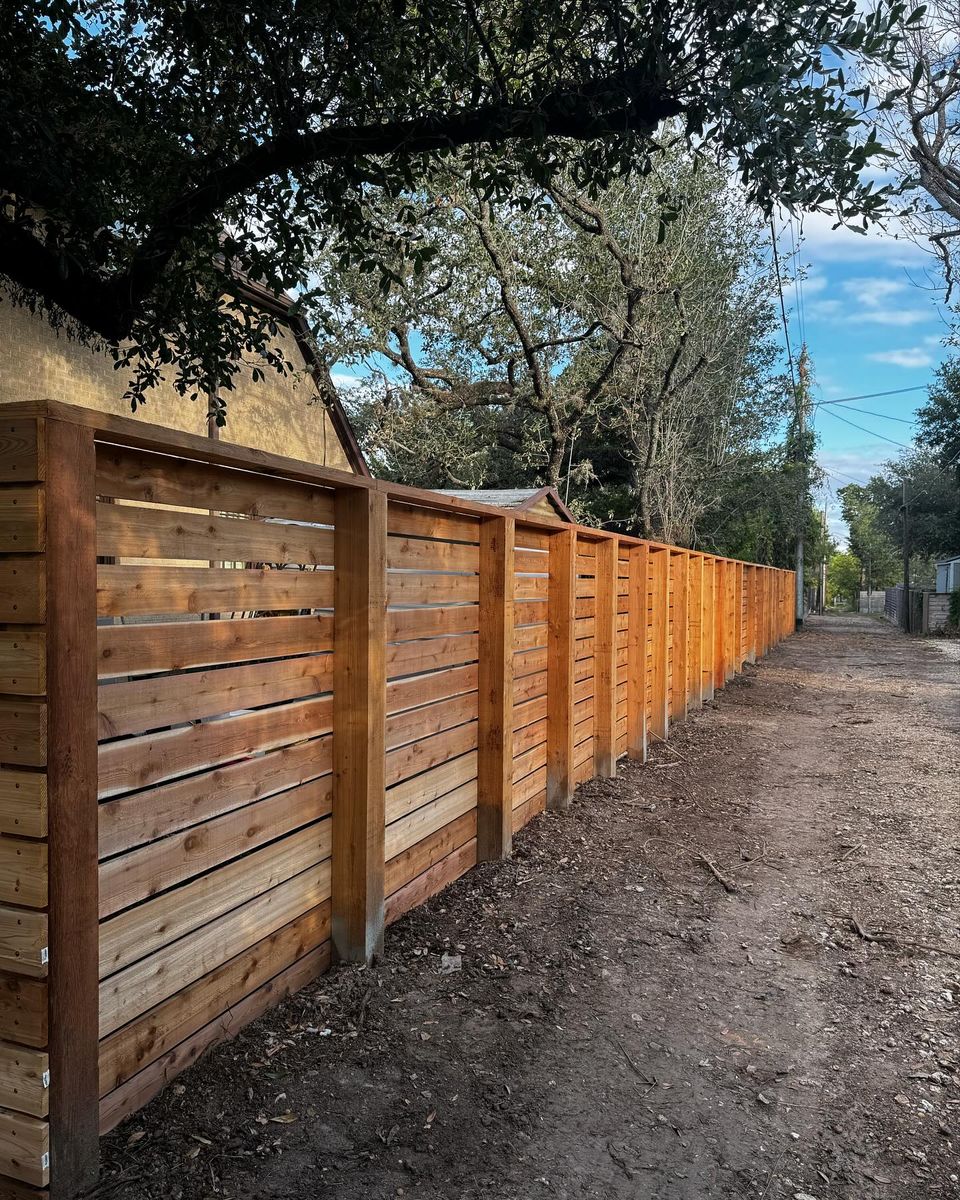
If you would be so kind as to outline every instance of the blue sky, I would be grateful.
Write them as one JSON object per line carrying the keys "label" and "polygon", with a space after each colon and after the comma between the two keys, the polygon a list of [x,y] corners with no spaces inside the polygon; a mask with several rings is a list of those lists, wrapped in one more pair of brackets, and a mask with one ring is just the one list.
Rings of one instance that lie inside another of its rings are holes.
{"label": "blue sky", "polygon": [[[816,214],[803,219],[803,237],[795,259],[806,266],[806,279],[786,288],[790,334],[794,355],[805,336],[815,377],[814,399],[821,401],[911,387],[926,387],[932,380],[936,367],[949,353],[941,343],[949,331],[937,275],[931,256],[908,240],[875,231],[866,236],[841,228],[834,231],[830,218]],[[863,483],[884,461],[899,454],[897,443],[911,442],[915,409],[926,400],[925,390],[817,408],[818,460],[830,473],[825,491],[830,528],[838,539],[845,533],[833,493],[852,479]],[[792,234],[788,227],[779,238],[780,255],[792,256],[796,225]],[[854,428],[840,417],[864,428]]]}

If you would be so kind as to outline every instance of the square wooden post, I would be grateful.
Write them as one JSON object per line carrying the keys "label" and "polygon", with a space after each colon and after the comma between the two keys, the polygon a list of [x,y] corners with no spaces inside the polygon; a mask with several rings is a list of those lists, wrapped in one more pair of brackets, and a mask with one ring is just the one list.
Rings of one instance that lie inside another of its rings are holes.
{"label": "square wooden post", "polygon": [[671,554],[671,593],[673,597],[673,691],[672,718],[678,721],[687,719],[689,686],[688,681],[689,631],[688,598],[689,555],[686,551]]}
{"label": "square wooden post", "polygon": [[576,529],[570,528],[551,534],[548,556],[547,750],[547,808],[559,812],[568,808],[574,791],[573,772],[574,748],[574,667],[576,631],[575,627]]}
{"label": "square wooden post", "polygon": [[703,564],[701,651],[701,695],[704,702],[712,700],[715,694],[715,634],[716,618],[715,599],[716,559],[704,557]]}
{"label": "square wooden post", "polygon": [[689,702],[698,707],[703,703],[702,645],[703,593],[704,560],[702,555],[693,553],[689,556],[688,573],[687,612],[688,616],[688,662]]}
{"label": "square wooden post", "polygon": [[513,747],[514,568],[515,522],[513,517],[492,517],[481,521],[479,561],[480,577],[478,665],[478,769],[477,861],[489,861],[509,857],[512,849]]}
{"label": "square wooden post", "polygon": [[0,637],[5,747],[0,775],[0,985],[6,1000],[0,1007],[0,1049],[5,1067],[0,1075],[0,1196],[33,1194],[23,1184],[50,1188],[50,1196],[64,1200],[96,1182],[99,1164],[98,1076],[99,996],[95,478],[94,430],[44,416],[21,417],[11,405],[0,418]]}
{"label": "square wooden post", "polygon": [[729,559],[725,563],[725,602],[726,612],[724,658],[724,681],[730,681],[736,676],[736,639],[739,626],[739,615],[735,607],[736,593],[737,563]]}
{"label": "square wooden post", "polygon": [[629,557],[628,604],[627,754],[632,759],[643,762],[647,754],[647,663],[646,652],[648,625],[647,589],[648,571],[648,546],[643,544],[631,548]]}
{"label": "square wooden post", "polygon": [[49,968],[51,1193],[66,1198],[95,1181],[99,1170],[98,1072],[99,1004],[99,944],[97,686],[96,458],[93,429],[47,418],[46,425],[47,759],[47,805],[49,829]]}
{"label": "square wooden post", "polygon": [[616,640],[618,585],[618,538],[609,537],[596,544],[596,594],[594,660],[594,775],[611,778],[616,775]]}
{"label": "square wooden post", "polygon": [[714,689],[722,689],[726,678],[724,654],[725,653],[727,616],[726,611],[726,560],[718,558],[715,564],[714,609],[715,615],[714,674]]}
{"label": "square wooden post", "polygon": [[334,772],[332,816],[332,936],[334,955],[342,962],[369,962],[382,951],[384,923],[384,817],[386,668],[386,554],[387,502],[385,494],[371,488],[345,487],[336,490],[334,553],[335,565],[333,755]]}
{"label": "square wooden post", "polygon": [[651,615],[652,627],[652,688],[650,732],[655,737],[665,741],[669,731],[669,698],[668,685],[670,554],[668,549],[651,547],[649,559],[650,566],[652,609]]}
{"label": "square wooden post", "polygon": [[745,564],[739,560],[736,565],[736,595],[735,599],[736,611],[736,672],[741,673],[745,657],[746,630],[745,625],[746,612],[745,595]]}

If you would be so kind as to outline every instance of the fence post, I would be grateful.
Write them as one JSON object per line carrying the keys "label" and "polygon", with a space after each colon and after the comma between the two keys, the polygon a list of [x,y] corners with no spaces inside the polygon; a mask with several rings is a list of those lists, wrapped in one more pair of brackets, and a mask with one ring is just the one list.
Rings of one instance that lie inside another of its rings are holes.
{"label": "fence post", "polygon": [[714,601],[715,631],[713,655],[714,686],[715,690],[723,688],[725,681],[724,653],[726,642],[726,561],[718,557],[715,562]]}
{"label": "fence post", "polygon": [[0,776],[0,981],[5,999],[0,1008],[0,1045],[5,1063],[0,1084],[0,1195],[32,1195],[20,1183],[46,1188],[59,1200],[91,1187],[98,1175],[98,1023],[99,989],[96,632],[95,463],[94,430],[43,416],[23,416],[8,409],[0,424],[0,644],[3,723]]}
{"label": "fence post", "polygon": [[652,690],[650,730],[652,735],[666,741],[669,729],[668,657],[669,645],[669,589],[670,585],[669,550],[661,548],[652,549],[650,558],[652,593],[652,610],[651,614],[653,647],[651,668],[652,674]]}
{"label": "fence post", "polygon": [[49,975],[51,1191],[64,1198],[93,1183],[98,1174],[99,902],[98,867],[96,597],[96,461],[93,429],[47,418],[46,425],[47,759],[47,799],[49,834]]}
{"label": "fence post", "polygon": [[715,608],[716,559],[705,557],[703,561],[703,575],[701,617],[701,697],[704,702],[712,701],[715,694],[714,652],[716,615]]}
{"label": "fence post", "polygon": [[364,487],[344,487],[336,489],[334,555],[335,567],[333,757],[334,773],[332,815],[332,939],[335,956],[343,962],[368,962],[382,950],[384,922],[384,811],[386,671],[386,555],[387,501],[385,493]]}
{"label": "fence post", "polygon": [[483,520],[480,525],[479,580],[478,707],[478,765],[477,861],[489,861],[508,857],[512,850],[514,593],[515,522],[513,517],[491,517]]}
{"label": "fence post", "polygon": [[631,547],[629,555],[628,596],[628,636],[627,653],[628,657],[627,754],[632,760],[645,761],[647,752],[646,721],[647,716],[646,707],[647,672],[646,649],[648,623],[647,590],[649,549],[646,544]]}
{"label": "fence post", "polygon": [[685,721],[688,711],[689,690],[688,685],[689,625],[688,600],[689,554],[685,551],[671,555],[671,593],[673,597],[673,690],[672,719]]}
{"label": "fence post", "polygon": [[594,773],[598,776],[612,778],[616,775],[616,640],[618,588],[618,538],[609,537],[596,544],[596,593],[594,659]]}
{"label": "fence post", "polygon": [[574,665],[576,638],[575,620],[576,528],[561,530],[551,535],[548,553],[548,573],[547,738],[547,808],[555,811],[567,809],[573,794],[574,724]]}
{"label": "fence post", "polygon": [[689,701],[699,707],[703,701],[702,653],[703,589],[704,562],[702,554],[691,554],[689,558],[688,571],[688,596],[687,600],[688,620],[688,657]]}

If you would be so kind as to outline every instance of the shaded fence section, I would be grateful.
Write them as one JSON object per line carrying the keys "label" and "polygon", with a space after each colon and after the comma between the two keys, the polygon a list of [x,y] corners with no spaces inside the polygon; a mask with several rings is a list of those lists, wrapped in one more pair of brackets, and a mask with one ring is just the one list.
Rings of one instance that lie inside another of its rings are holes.
{"label": "shaded fence section", "polygon": [[614,774],[619,756],[644,759],[649,744],[792,630],[793,573],[501,511],[50,403],[0,409],[0,1197],[71,1196],[97,1174],[97,1136],[137,1109],[201,1053],[340,960],[365,961],[381,947],[385,926],[478,863],[510,854],[513,833],[546,808],[565,809],[579,781]]}

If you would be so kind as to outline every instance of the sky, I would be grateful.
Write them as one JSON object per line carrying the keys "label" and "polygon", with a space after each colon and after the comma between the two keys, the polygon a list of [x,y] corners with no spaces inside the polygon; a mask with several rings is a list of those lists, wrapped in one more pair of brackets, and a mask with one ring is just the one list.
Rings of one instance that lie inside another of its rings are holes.
{"label": "sky", "polygon": [[845,533],[834,491],[852,481],[865,482],[885,461],[900,454],[900,445],[912,441],[915,410],[923,403],[937,367],[950,352],[941,345],[949,329],[934,264],[929,254],[908,240],[875,231],[865,236],[844,228],[834,229],[831,218],[815,214],[805,216],[795,257],[794,249],[800,225],[785,226],[778,239],[785,274],[794,263],[803,265],[805,278],[785,288],[790,339],[794,357],[805,340],[810,354],[814,379],[813,400],[827,402],[840,398],[916,387],[925,389],[839,404],[822,403],[815,410],[814,424],[819,436],[818,461],[830,473],[819,503],[827,502],[828,524],[834,537],[843,542]]}

